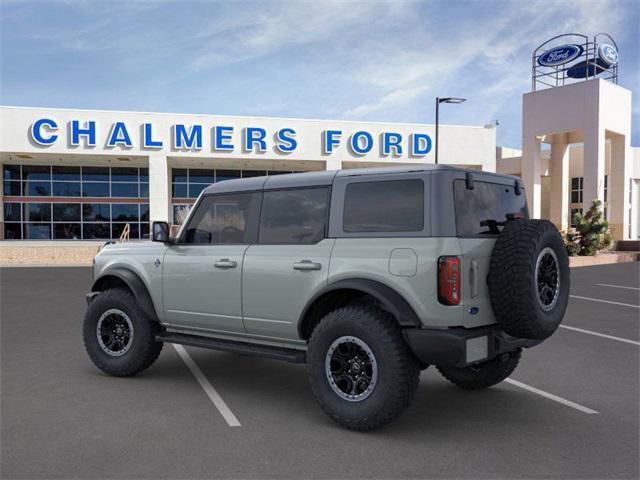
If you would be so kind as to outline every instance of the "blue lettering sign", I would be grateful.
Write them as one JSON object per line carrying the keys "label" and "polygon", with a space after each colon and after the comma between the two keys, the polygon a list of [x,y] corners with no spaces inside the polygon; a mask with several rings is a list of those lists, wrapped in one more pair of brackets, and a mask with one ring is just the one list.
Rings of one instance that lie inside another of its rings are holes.
{"label": "blue lettering sign", "polygon": [[342,132],[341,130],[325,130],[323,137],[323,153],[327,154],[331,154],[334,150],[335,146],[339,145]]}
{"label": "blue lettering sign", "polygon": [[152,135],[152,130],[153,126],[149,123],[145,123],[143,127],[143,148],[163,148],[163,141],[154,141]]}
{"label": "blue lettering sign", "polygon": [[225,143],[232,140],[232,133],[235,128],[228,126],[218,126],[213,130],[215,130],[214,149],[221,151],[232,151],[234,148],[233,144]]}
{"label": "blue lettering sign", "polygon": [[57,124],[53,119],[42,118],[33,123],[30,129],[31,137],[34,141],[40,145],[46,146],[53,144],[57,140],[58,136],[54,134],[50,134],[49,136],[44,136],[42,130],[43,127],[50,131],[55,131],[59,128]]}
{"label": "blue lettering sign", "polygon": [[73,146],[79,146],[80,142],[80,137],[82,136],[87,138],[86,146],[96,146],[96,127],[95,121],[91,121],[85,122],[85,127],[80,129],[80,122],[77,120],[72,120],[71,125],[71,140],[70,144]]}
{"label": "blue lettering sign", "polygon": [[266,135],[265,129],[257,127],[249,127],[245,129],[245,150],[249,152],[250,151],[254,151],[254,146],[257,145],[257,152],[265,152],[267,148],[265,139]]}
{"label": "blue lettering sign", "polygon": [[412,135],[412,149],[411,153],[415,156],[422,156],[427,154],[431,151],[432,147],[432,141],[430,135],[417,133]]}
{"label": "blue lettering sign", "polygon": [[113,126],[109,138],[107,142],[107,147],[114,147],[117,145],[121,145],[128,148],[132,147],[132,143],[128,132],[126,126],[123,122],[116,122]]}
{"label": "blue lettering sign", "polygon": [[[359,155],[363,155],[367,153],[372,149],[373,145],[373,139],[370,133],[363,131],[357,131],[352,135],[351,140],[351,148],[354,153]],[[364,139],[364,143],[360,141]]]}
{"label": "blue lettering sign", "polygon": [[198,150],[202,149],[202,125],[194,125],[188,131],[184,124],[176,124],[174,127],[174,149],[194,149]]}
{"label": "blue lettering sign", "polygon": [[383,135],[383,142],[382,155],[390,155],[392,147],[394,151],[394,155],[402,155],[403,152],[401,143],[402,141],[402,135],[398,133],[386,132]]}
{"label": "blue lettering sign", "polygon": [[276,136],[278,141],[276,144],[276,149],[283,153],[288,153],[293,151],[297,148],[296,131],[291,128],[284,128],[277,131]]}

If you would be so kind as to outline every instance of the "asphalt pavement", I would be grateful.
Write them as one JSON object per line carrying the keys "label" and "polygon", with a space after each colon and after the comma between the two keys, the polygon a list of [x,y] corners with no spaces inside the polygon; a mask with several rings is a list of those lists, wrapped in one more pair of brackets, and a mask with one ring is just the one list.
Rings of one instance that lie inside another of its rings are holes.
{"label": "asphalt pavement", "polygon": [[172,345],[166,345],[158,361],[144,373],[132,378],[112,378],[98,371],[85,355],[81,335],[84,295],[92,280],[89,268],[0,268],[1,402],[0,406],[1,478],[319,478],[639,478],[640,268],[638,263],[572,269],[571,302],[562,327],[547,341],[525,353],[511,380],[484,391],[469,393],[447,383],[432,367],[422,373],[420,388],[410,408],[395,423],[367,434],[344,431],[323,414],[311,395],[304,366],[188,347],[187,356],[237,420],[240,425],[231,427],[197,377]]}

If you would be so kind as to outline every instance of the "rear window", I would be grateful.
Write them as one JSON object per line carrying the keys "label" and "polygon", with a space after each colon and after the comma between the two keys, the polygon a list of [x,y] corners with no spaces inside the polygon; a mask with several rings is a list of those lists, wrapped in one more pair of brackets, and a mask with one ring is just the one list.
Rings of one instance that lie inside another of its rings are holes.
{"label": "rear window", "polygon": [[508,214],[513,214],[528,218],[525,193],[523,188],[520,195],[516,195],[513,186],[475,181],[473,190],[467,189],[465,180],[454,180],[454,189],[457,236],[462,237],[497,235],[501,231]]}
{"label": "rear window", "polygon": [[421,232],[424,227],[424,182],[418,178],[408,180],[397,180],[350,183],[346,188],[344,204],[343,225],[344,232],[351,233],[378,232]]}

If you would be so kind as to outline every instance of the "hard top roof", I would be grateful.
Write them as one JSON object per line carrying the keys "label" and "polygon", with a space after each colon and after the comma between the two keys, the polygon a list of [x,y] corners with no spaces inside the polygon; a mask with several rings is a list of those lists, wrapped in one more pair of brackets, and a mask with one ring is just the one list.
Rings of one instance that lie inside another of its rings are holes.
{"label": "hard top roof", "polygon": [[336,177],[344,177],[374,175],[397,174],[414,172],[437,171],[446,171],[469,172],[484,175],[496,176],[502,178],[510,178],[510,176],[472,169],[465,169],[447,165],[415,164],[417,165],[392,167],[351,169],[287,174],[281,174],[270,176],[253,177],[241,179],[228,180],[212,184],[204,190],[204,194],[221,193],[228,193],[238,191],[245,191],[267,189],[276,189],[296,187],[309,187],[331,185]]}

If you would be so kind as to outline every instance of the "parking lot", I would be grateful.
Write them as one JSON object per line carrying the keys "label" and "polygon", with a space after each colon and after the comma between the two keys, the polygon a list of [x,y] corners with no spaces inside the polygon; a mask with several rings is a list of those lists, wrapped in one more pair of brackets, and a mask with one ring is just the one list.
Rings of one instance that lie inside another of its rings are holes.
{"label": "parking lot", "polygon": [[[572,269],[572,298],[563,325],[551,339],[525,353],[510,382],[479,392],[466,392],[447,383],[433,367],[423,372],[417,398],[401,418],[383,429],[364,434],[342,430],[323,414],[312,397],[303,366],[187,347],[182,358],[174,347],[166,344],[158,361],[144,373],[134,378],[112,378],[101,373],[90,362],[83,349],[81,331],[85,292],[92,282],[89,268],[1,268],[1,444],[2,478],[495,478],[638,478],[640,343],[640,284],[638,263]],[[217,406],[204,386],[211,385],[229,409],[223,416]],[[192,372],[203,372],[199,382]]]}

